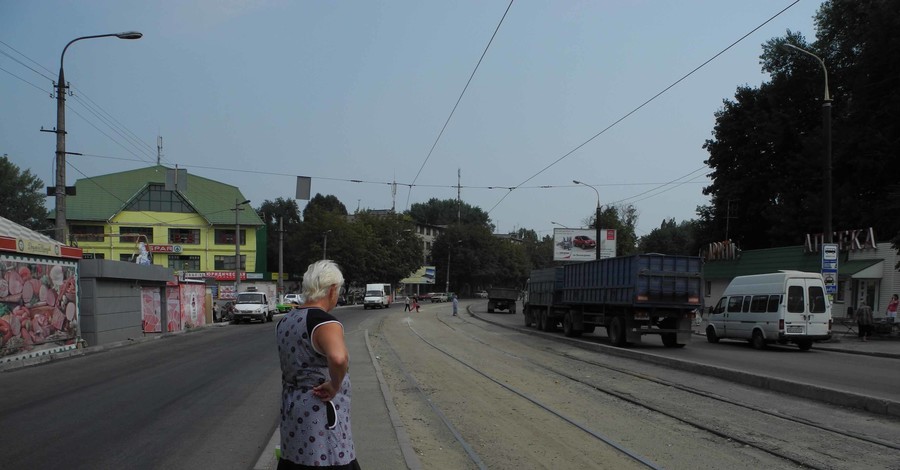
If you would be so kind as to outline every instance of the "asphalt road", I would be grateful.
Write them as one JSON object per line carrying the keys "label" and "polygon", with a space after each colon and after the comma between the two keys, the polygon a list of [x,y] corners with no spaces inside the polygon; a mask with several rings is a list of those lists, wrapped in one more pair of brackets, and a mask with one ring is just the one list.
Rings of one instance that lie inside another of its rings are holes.
{"label": "asphalt road", "polygon": [[200,331],[160,338],[133,346],[123,347],[0,374],[0,429],[4,430],[0,468],[11,469],[68,468],[72,469],[229,468],[251,468],[274,428],[279,410],[278,402],[280,379],[272,323],[205,328]]}

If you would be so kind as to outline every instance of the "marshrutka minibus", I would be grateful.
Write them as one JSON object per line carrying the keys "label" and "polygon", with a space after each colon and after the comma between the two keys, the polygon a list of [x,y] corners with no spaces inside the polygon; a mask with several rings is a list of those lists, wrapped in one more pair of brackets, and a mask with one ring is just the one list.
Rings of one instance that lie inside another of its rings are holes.
{"label": "marshrutka minibus", "polygon": [[823,278],[820,273],[793,271],[781,271],[777,273],[742,276],[733,279],[716,305],[710,309],[706,331],[707,340],[711,343],[716,343],[721,339],[736,339],[747,340],[755,349],[763,349],[767,344],[774,343],[783,344],[794,343],[802,350],[810,350],[814,341],[831,339],[832,307],[827,297]]}

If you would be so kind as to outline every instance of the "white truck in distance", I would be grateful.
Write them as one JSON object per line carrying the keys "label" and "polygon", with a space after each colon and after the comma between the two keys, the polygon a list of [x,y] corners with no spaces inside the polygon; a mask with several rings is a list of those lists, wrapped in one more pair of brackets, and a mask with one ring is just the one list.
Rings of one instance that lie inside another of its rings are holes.
{"label": "white truck in distance", "polygon": [[252,290],[238,293],[234,307],[233,319],[234,323],[239,323],[242,321],[258,320],[262,322],[271,322],[276,311],[276,307],[274,297],[270,297],[266,293]]}
{"label": "white truck in distance", "polygon": [[391,284],[377,283],[375,284],[367,284],[364,299],[364,309],[377,308],[389,308],[392,301],[392,289]]}

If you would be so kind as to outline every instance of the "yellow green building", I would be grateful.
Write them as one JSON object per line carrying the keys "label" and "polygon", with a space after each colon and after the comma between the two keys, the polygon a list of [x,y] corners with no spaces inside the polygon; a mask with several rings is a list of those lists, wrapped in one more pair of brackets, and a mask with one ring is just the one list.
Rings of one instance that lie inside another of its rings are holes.
{"label": "yellow green building", "polygon": [[236,250],[235,230],[239,227],[241,268],[247,279],[263,279],[266,272],[266,225],[249,204],[237,204],[246,200],[237,187],[159,165],[150,167],[77,180],[76,195],[67,197],[67,223],[70,242],[83,250],[84,257],[128,261],[135,261],[139,253],[139,242],[144,242],[153,264],[173,268],[181,277],[189,279],[214,279],[218,281],[234,281]]}

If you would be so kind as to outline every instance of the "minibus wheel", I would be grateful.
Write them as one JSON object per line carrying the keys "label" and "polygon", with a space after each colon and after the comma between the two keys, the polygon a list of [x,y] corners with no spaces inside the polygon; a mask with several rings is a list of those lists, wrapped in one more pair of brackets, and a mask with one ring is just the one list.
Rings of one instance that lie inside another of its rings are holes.
{"label": "minibus wheel", "polygon": [[762,334],[759,330],[754,330],[752,337],[750,341],[753,348],[759,350],[765,349],[766,345],[765,340]]}
{"label": "minibus wheel", "polygon": [[710,325],[711,326],[707,326],[706,333],[706,337],[708,342],[711,343],[718,343],[720,339],[717,335],[714,328]]}

